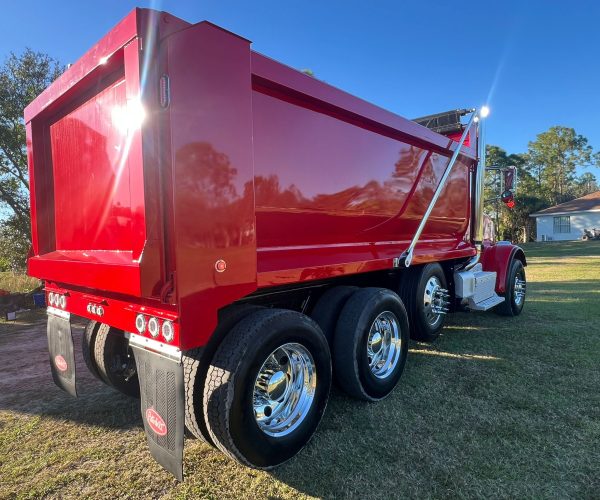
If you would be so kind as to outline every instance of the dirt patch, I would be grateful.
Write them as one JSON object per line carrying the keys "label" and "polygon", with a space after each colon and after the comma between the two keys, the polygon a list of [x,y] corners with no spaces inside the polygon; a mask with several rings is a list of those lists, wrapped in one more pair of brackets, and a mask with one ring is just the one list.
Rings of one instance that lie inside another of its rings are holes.
{"label": "dirt patch", "polygon": [[[43,411],[43,404],[57,395],[62,396],[54,384],[52,378],[48,356],[46,330],[46,317],[45,310],[41,309],[28,313],[14,322],[0,322],[0,361],[3,375],[0,379],[0,410],[7,409],[30,412]],[[95,379],[84,369],[85,365],[79,347],[85,323],[83,319],[75,318],[73,322],[73,340],[74,340],[78,382],[84,389],[90,386],[105,387]]]}

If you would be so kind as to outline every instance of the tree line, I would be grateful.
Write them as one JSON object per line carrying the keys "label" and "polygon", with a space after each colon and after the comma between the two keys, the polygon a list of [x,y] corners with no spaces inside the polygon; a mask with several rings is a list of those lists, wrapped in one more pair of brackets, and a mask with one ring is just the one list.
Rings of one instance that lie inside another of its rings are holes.
{"label": "tree line", "polygon": [[[505,166],[514,165],[518,173],[517,204],[512,210],[497,202],[499,179],[490,172],[486,188],[487,210],[497,217],[497,229],[499,238],[518,241],[534,238],[533,220],[528,216],[533,212],[599,190],[595,175],[588,173],[578,176],[577,167],[600,166],[600,153],[594,153],[586,138],[576,133],[572,127],[555,126],[537,136],[530,144],[526,153],[508,153],[499,146],[488,146],[487,165]],[[30,243],[29,192],[29,182],[23,111],[26,106],[63,72],[65,66],[46,54],[26,49],[21,55],[11,54],[0,67],[0,271],[24,267]]]}
{"label": "tree line", "polygon": [[600,190],[595,174],[588,172],[578,175],[576,170],[580,167],[600,167],[600,152],[594,152],[587,139],[572,128],[563,126],[553,126],[548,130],[537,135],[535,140],[529,142],[527,152],[509,154],[502,148],[492,145],[487,146],[486,166],[516,167],[518,180],[514,208],[510,209],[499,201],[498,197],[501,186],[500,176],[492,171],[488,172],[486,182],[486,209],[497,221],[497,238],[518,242],[532,241],[535,237],[535,221],[530,214],[545,208],[565,202]]}

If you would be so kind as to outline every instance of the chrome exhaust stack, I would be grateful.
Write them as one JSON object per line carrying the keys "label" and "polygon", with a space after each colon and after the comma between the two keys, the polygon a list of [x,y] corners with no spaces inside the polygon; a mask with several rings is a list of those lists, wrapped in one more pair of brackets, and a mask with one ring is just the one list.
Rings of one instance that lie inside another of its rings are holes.
{"label": "chrome exhaust stack", "polygon": [[474,182],[472,183],[471,228],[471,239],[476,247],[477,253],[464,267],[463,270],[468,270],[473,268],[479,261],[482,253],[483,231],[484,188],[485,184],[486,158],[485,125],[485,119],[489,114],[489,108],[482,106],[477,114],[475,120],[477,123],[477,138],[478,162]]}

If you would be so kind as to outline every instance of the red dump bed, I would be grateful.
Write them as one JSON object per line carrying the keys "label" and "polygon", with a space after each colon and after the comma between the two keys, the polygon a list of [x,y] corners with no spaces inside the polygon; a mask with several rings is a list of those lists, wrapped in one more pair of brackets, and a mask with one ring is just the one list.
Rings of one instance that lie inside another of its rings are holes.
{"label": "red dump bed", "polygon": [[[169,312],[185,333],[179,340],[182,348],[203,344],[214,328],[218,309],[261,288],[330,278],[347,274],[388,269],[409,243],[456,146],[457,142],[251,51],[250,42],[206,22],[191,25],[164,13],[136,9],[65,73],[26,109],[31,185],[33,254],[29,261],[29,273],[72,295],[73,312],[94,319],[85,311],[86,297],[104,301],[108,323],[132,332],[135,308],[152,307]],[[476,164],[475,148],[466,146],[416,248],[414,263],[466,257],[476,253],[467,235],[470,215],[470,168]]]}

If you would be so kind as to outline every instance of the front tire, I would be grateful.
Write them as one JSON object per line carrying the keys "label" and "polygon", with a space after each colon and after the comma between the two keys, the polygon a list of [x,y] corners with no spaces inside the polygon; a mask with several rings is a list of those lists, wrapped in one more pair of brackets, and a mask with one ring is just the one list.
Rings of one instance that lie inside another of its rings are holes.
{"label": "front tire", "polygon": [[337,380],[344,391],[354,398],[369,401],[377,401],[387,396],[397,384],[403,372],[408,352],[409,332],[408,317],[401,300],[393,291],[381,288],[363,288],[354,293],[344,306],[337,325],[334,340],[334,367]]}
{"label": "front tire", "polygon": [[268,469],[287,461],[302,449],[313,435],[324,413],[331,384],[331,362],[328,344],[318,325],[305,315],[289,310],[269,309],[253,313],[237,324],[217,349],[207,373],[204,396],[204,413],[211,439],[219,449],[238,462],[254,468]]}
{"label": "front tire", "polygon": [[514,258],[510,265],[506,280],[504,297],[505,301],[500,304],[495,308],[495,312],[500,315],[507,316],[516,316],[520,315],[524,307],[526,290],[526,279],[525,270],[522,262]]}

